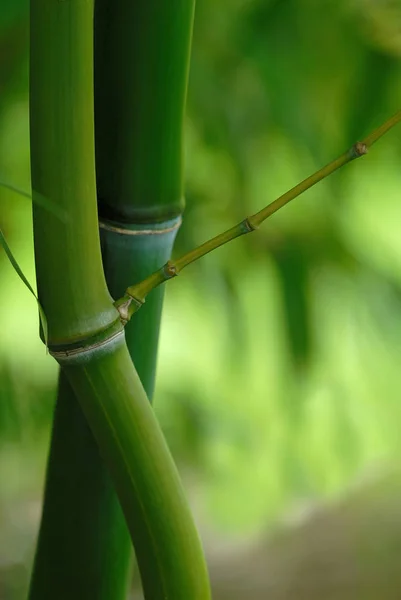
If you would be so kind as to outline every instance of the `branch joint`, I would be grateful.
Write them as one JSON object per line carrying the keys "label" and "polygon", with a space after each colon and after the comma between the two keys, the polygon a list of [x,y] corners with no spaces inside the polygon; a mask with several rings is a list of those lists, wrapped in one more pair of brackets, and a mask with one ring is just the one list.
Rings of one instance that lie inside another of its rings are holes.
{"label": "branch joint", "polygon": [[351,161],[353,159],[354,159],[358,158],[368,153],[369,148],[368,147],[366,143],[362,142],[357,142],[351,147],[350,152]]}
{"label": "branch joint", "polygon": [[258,229],[258,224],[257,224],[252,221],[252,217],[246,217],[240,224],[241,229],[245,234],[248,233],[252,232]]}
{"label": "branch joint", "polygon": [[128,323],[132,316],[144,303],[146,299],[141,299],[133,295],[126,289],[126,293],[122,299],[115,302],[115,306],[119,313],[121,322],[124,327]]}
{"label": "branch joint", "polygon": [[175,263],[173,261],[169,260],[162,268],[163,274],[166,280],[170,279],[176,276],[178,276],[179,272],[179,270]]}

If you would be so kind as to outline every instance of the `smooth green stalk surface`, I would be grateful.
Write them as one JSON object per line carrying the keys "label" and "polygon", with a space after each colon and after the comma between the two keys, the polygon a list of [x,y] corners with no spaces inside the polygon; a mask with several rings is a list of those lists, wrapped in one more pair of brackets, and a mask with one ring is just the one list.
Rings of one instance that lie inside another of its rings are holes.
{"label": "smooth green stalk surface", "polygon": [[284,206],[310,188],[353,160],[366,154],[371,146],[391,129],[401,121],[401,111],[398,111],[395,115],[377,128],[361,142],[355,143],[350,149],[315,173],[304,180],[255,214],[246,218],[235,226],[211,239],[173,261],[169,260],[164,266],[142,281],[127,288],[125,295],[115,302],[123,320],[128,322],[131,317],[143,304],[148,293],[162,283],[178,275],[182,269],[212,251],[244,234],[250,233],[258,228],[265,220]]}
{"label": "smooth green stalk surface", "polygon": [[[38,279],[38,294],[48,319],[50,351],[64,369],[110,472],[125,514],[136,550],[146,600],[209,599],[209,585],[201,548],[174,464],[126,347],[119,317],[106,287],[101,264],[94,181],[92,67],[92,31],[93,3],[89,0],[56,1],[52,0],[31,0],[31,151],[33,192],[49,198],[68,214],[68,219],[62,223],[34,204],[35,255]],[[50,589],[44,592],[31,590],[31,599],[60,598],[61,591],[55,595]]]}
{"label": "smooth green stalk surface", "polygon": [[[182,132],[193,15],[193,1],[177,2],[138,0],[95,0],[95,118],[98,201],[103,262],[109,290],[114,298],[120,297],[132,280],[141,281],[169,258],[180,217],[170,218],[181,213],[183,205],[182,164]],[[132,319],[125,329],[127,345],[149,398],[153,395],[158,337],[163,294],[161,288],[150,295],[146,306],[137,319]]]}
{"label": "smooth green stalk surface", "polygon": [[[44,506],[31,587],[37,597],[56,596],[61,600],[73,597],[79,600],[121,600],[126,600],[131,570],[132,542],[113,484],[101,458],[95,441],[73,391],[65,377],[61,373],[47,473]],[[116,297],[123,292],[128,282],[134,275],[139,280],[169,258],[180,219],[163,224],[123,229],[109,223],[101,223],[101,241],[104,268],[110,291]],[[126,329],[126,337],[130,353],[149,398],[153,395],[159,327],[163,293],[162,287],[150,295],[146,306],[137,318],[130,321]],[[136,340],[144,340],[140,345]]]}
{"label": "smooth green stalk surface", "polygon": [[109,475],[99,455],[99,451],[79,405],[65,375],[61,372],[54,421],[51,446],[48,464],[44,505],[31,585],[31,598],[56,598],[60,600],[123,600],[127,598],[129,584],[131,541],[126,529],[126,524]]}
{"label": "smooth green stalk surface", "polygon": [[145,598],[161,600],[208,600],[210,595],[205,564],[202,558],[201,548],[182,490],[178,475],[139,379],[134,371],[122,333],[103,345],[76,355],[59,359],[76,393],[80,397],[83,409],[101,449],[102,454],[112,474],[134,543],[145,594]]}
{"label": "smooth green stalk surface", "polygon": [[[101,266],[94,173],[94,143],[92,89],[92,36],[93,6],[90,1],[54,3],[49,0],[31,1],[31,40],[30,105],[32,184],[34,200],[44,197],[59,210],[50,212],[43,203],[34,202],[35,253],[39,296],[44,305],[48,322],[50,347],[57,347],[64,342],[73,344],[90,336],[102,335],[104,328],[119,322],[113,309]],[[30,591],[30,599],[58,598],[99,599],[126,597],[128,564],[121,546],[121,510],[117,503],[107,474],[99,459],[98,449],[70,387],[62,375],[60,382],[48,469],[43,513]]]}
{"label": "smooth green stalk surface", "polygon": [[93,0],[56,1],[52,0],[31,0],[30,107],[32,193],[35,201],[36,194],[48,198],[69,218],[64,222],[34,201],[33,205],[36,267],[39,298],[47,318],[49,334],[49,346],[80,340],[103,330],[112,324],[118,316],[111,305],[102,269],[97,221],[94,161],[93,90],[92,92],[93,64]]}
{"label": "smooth green stalk surface", "polygon": [[102,216],[113,220],[131,223],[164,221],[181,214],[183,207],[182,131],[187,85],[194,5],[194,0],[95,0],[95,39],[96,161],[98,193]]}
{"label": "smooth green stalk surface", "polygon": [[[113,297],[117,298],[122,295],[133,276],[139,282],[170,257],[174,241],[181,219],[179,218],[165,223],[121,227],[109,222],[101,221],[100,226],[103,262],[109,289]],[[153,397],[158,339],[163,297],[163,288],[159,288],[149,295],[148,300],[138,319],[132,319],[125,328],[125,334],[128,347],[139,375],[149,397]]]}

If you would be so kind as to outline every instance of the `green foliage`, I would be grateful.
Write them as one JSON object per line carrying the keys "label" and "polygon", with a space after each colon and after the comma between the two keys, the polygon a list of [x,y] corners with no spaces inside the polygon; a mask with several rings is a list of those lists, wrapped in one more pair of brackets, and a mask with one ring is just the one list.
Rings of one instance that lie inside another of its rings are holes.
{"label": "green foliage", "polygon": [[39,313],[40,320],[45,342],[47,343],[48,336],[47,329],[47,322],[45,314],[36,294],[28,280],[22,271],[9,246],[5,238],[3,233],[0,228],[0,243],[10,262],[14,270],[18,276],[34,297],[36,299]]}

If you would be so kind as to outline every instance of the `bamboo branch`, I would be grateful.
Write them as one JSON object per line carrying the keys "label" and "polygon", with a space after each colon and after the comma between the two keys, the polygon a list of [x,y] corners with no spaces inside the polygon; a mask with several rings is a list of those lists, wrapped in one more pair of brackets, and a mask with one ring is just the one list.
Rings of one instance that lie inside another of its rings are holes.
{"label": "bamboo branch", "polygon": [[253,232],[269,217],[291,201],[339,169],[355,159],[367,154],[371,146],[397,124],[401,121],[401,110],[394,115],[361,141],[354,144],[350,149],[279,197],[260,211],[251,216],[247,217],[237,225],[205,242],[174,261],[170,260],[161,268],[142,281],[127,288],[124,296],[116,301],[115,305],[120,313],[121,320],[124,324],[128,322],[133,314],[142,306],[148,293],[154,288],[178,275],[184,268],[214,250],[242,235]]}

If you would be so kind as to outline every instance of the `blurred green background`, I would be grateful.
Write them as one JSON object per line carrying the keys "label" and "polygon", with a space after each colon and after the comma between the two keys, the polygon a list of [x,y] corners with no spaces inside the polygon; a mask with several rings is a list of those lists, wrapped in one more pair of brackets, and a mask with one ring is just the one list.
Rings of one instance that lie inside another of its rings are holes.
{"label": "blurred green background", "polygon": [[[274,216],[257,233],[238,240],[189,268],[181,277],[168,284],[161,338],[155,407],[183,477],[201,530],[215,539],[248,536],[267,527],[296,505],[337,496],[364,471],[398,460],[401,447],[401,202],[401,136],[398,128],[381,141],[369,155],[326,180]],[[174,252],[179,254],[255,212],[367,134],[401,107],[401,2],[387,0],[197,0],[186,128],[186,213]],[[39,341],[36,304],[10,266],[4,252],[0,256],[0,599],[21,600],[34,549],[55,391],[56,366]],[[29,191],[28,102],[28,0],[2,0],[0,4],[0,180]],[[0,187],[0,225],[25,274],[34,282],[30,201]]]}

